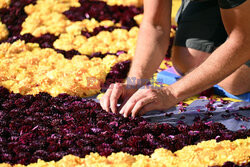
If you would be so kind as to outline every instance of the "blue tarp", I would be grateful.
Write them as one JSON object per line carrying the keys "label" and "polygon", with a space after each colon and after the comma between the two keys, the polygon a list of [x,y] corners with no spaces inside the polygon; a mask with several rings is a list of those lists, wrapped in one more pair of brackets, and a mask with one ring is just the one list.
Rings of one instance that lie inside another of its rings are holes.
{"label": "blue tarp", "polygon": [[[163,111],[152,111],[147,113],[143,117],[147,119],[147,120],[151,122],[164,123],[168,123],[176,126],[178,121],[182,121],[187,124],[189,125],[193,124],[193,120],[198,116],[202,119],[208,116],[208,115],[212,115],[210,119],[206,120],[206,122],[212,121],[215,122],[219,122],[223,124],[230,130],[234,131],[245,128],[250,130],[250,123],[249,121],[245,121],[241,118],[250,118],[250,103],[248,102],[231,102],[227,104],[223,104],[219,101],[214,103],[213,105],[216,109],[213,111],[208,111],[208,109],[206,106],[209,102],[209,100],[205,100],[201,99],[202,100],[197,100],[193,102],[193,103],[186,107],[186,111],[182,112],[179,111],[179,107],[174,107],[169,110]],[[245,110],[240,109],[242,107],[249,107],[247,108],[249,109]],[[240,119],[236,120],[237,115],[238,115]],[[169,116],[166,116],[166,112],[167,114]],[[172,115],[169,113],[173,113]]]}

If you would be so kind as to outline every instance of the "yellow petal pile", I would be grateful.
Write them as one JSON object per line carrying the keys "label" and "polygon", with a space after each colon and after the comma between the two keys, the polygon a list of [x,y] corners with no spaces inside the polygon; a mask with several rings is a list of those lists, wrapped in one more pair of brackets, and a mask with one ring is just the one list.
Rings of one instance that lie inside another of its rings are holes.
{"label": "yellow petal pile", "polygon": [[[131,30],[117,29],[111,32],[105,31],[100,32],[98,35],[88,38],[81,35],[81,31],[93,32],[96,27],[103,26],[109,27],[112,26],[121,27],[121,25],[109,20],[99,22],[93,18],[75,22],[71,21],[62,13],[72,7],[79,7],[80,3],[76,0],[38,0],[35,5],[32,4],[25,7],[25,11],[28,16],[22,25],[21,35],[29,33],[36,37],[40,36],[47,33],[53,34],[60,37],[53,44],[55,48],[68,51],[73,49],[79,51],[82,55],[73,56],[72,60],[65,59],[63,55],[56,52],[52,49],[41,49],[38,44],[32,43],[25,44],[24,41],[17,41],[12,44],[8,43],[4,43],[0,45],[0,86],[4,86],[15,93],[20,93],[24,95],[31,94],[35,95],[41,92],[46,92],[53,96],[63,93],[84,97],[94,95],[100,92],[101,86],[112,66],[119,62],[132,59],[135,49],[139,28],[134,26]],[[28,165],[30,167],[43,167],[52,166],[59,167],[63,166],[76,167],[106,167],[118,166],[131,167],[143,166],[182,167],[188,166],[197,167],[203,167],[218,165],[222,165],[227,161],[231,161],[239,165],[250,161],[250,138],[233,141],[225,141],[217,143],[213,140],[200,143],[197,145],[187,146],[182,149],[174,153],[165,149],[158,149],[150,156],[139,155],[133,156],[122,152],[113,154],[107,157],[103,157],[96,153],[92,153],[84,158],[80,158],[72,155],[67,155],[57,162],[53,161],[47,162],[40,160],[36,163]],[[142,0],[103,0],[109,5],[132,5],[140,7],[143,5]],[[122,54],[118,56],[108,55],[104,58],[94,58],[90,59],[86,56],[96,52],[107,53],[115,53],[120,50],[125,51],[129,54]],[[8,37],[8,31],[5,25],[0,22],[0,41]],[[12,0],[0,0],[0,8],[7,8]],[[179,0],[173,0],[173,16],[174,16],[181,1]],[[141,24],[143,17],[143,13],[134,17],[137,23]],[[0,167],[9,167],[12,165],[6,164],[0,164]],[[171,33],[171,37],[175,36],[175,32],[172,28]],[[160,67],[167,68],[164,62]],[[16,167],[23,167],[23,165],[13,165]],[[174,22],[172,17],[172,24]]]}
{"label": "yellow petal pile", "polygon": [[11,0],[0,0],[0,9],[3,8],[8,8],[10,4]]}
{"label": "yellow petal pile", "polygon": [[126,51],[130,54],[134,55],[135,45],[136,47],[137,36],[139,28],[138,27],[134,27],[130,30],[120,29],[115,29],[114,31],[110,32],[106,31],[102,31],[95,36],[89,37],[91,38],[87,38],[81,35],[76,35],[73,33],[62,34],[59,38],[59,39],[54,42],[54,47],[58,49],[65,50],[69,50],[73,49],[77,50],[82,54],[91,55],[91,54],[96,52],[107,53],[107,52],[111,53],[115,53],[120,50],[125,51]]}
{"label": "yellow petal pile", "polygon": [[31,4],[25,7],[25,11],[28,15],[28,16],[24,22],[23,21],[21,35],[25,34],[26,33],[31,33],[33,36],[38,37],[44,34],[49,33],[53,34],[57,36],[62,33],[65,32],[66,27],[72,22],[64,15],[62,13],[67,10],[71,7],[79,7],[80,3],[76,0],[38,0],[36,4],[35,5]]}
{"label": "yellow petal pile", "polygon": [[[250,136],[246,139],[239,139],[232,142],[230,141],[223,141],[218,143],[214,140],[206,141],[200,143],[196,145],[187,146],[180,150],[173,153],[170,151],[162,148],[160,149],[156,149],[151,156],[138,155],[134,156],[121,152],[117,153],[113,153],[107,157],[101,156],[97,153],[92,153],[84,158],[81,158],[71,155],[64,156],[60,161],[56,162],[55,161],[47,162],[40,160],[36,163],[28,165],[28,167],[69,167],[156,167],[201,167],[216,166],[214,165],[222,166],[225,162],[230,161],[235,163],[239,165],[250,162]],[[11,167],[11,165],[5,164],[0,164],[0,167]],[[14,167],[25,167],[22,165],[14,165]]]}
{"label": "yellow petal pile", "polygon": [[138,25],[140,25],[143,19],[144,14],[143,16],[143,14],[139,14],[135,16],[134,15],[134,19]]}
{"label": "yellow petal pile", "polygon": [[108,5],[112,6],[117,5],[130,6],[132,6],[130,5],[139,7],[143,6],[143,0],[101,0],[107,3]]}
{"label": "yellow petal pile", "polygon": [[56,52],[52,49],[43,49],[39,48],[38,44],[26,44],[22,41],[18,41],[12,44],[6,43],[0,44],[0,85],[7,88],[15,93],[20,93],[24,95],[29,94],[37,94],[40,92],[46,92],[54,96],[56,96],[61,93],[66,93],[83,97],[97,94],[100,90],[101,83],[105,81],[106,76],[112,66],[117,63],[132,58],[128,54],[123,54],[118,57],[111,55],[107,55],[104,59],[98,58],[92,58],[91,60],[87,57],[82,55],[74,56],[72,60],[65,59],[63,55]]}
{"label": "yellow petal pile", "polygon": [[[85,36],[81,35],[81,31],[93,32],[93,30],[97,27],[104,26],[108,27],[113,26],[119,27],[122,25],[118,24],[114,24],[114,22],[107,20],[100,22],[99,22],[92,18],[93,19],[86,19],[82,21],[74,22],[70,22],[65,28],[64,33],[62,33],[59,37],[59,39],[55,41],[53,45],[54,45],[55,48],[68,51],[69,50],[73,49],[77,50],[88,41],[88,40]],[[89,53],[92,54],[93,52]]]}
{"label": "yellow petal pile", "polygon": [[86,31],[91,32],[97,27],[102,26],[108,26],[106,27],[113,26],[120,27],[122,26],[118,23],[115,24],[114,22],[109,20],[105,20],[100,22],[96,21],[94,18],[90,19],[85,19],[82,21],[73,22],[69,20],[63,13],[63,12],[67,10],[71,7],[79,7],[80,5],[77,0],[62,0],[58,1],[48,0],[38,0],[35,6],[32,4],[25,7],[25,12],[29,15],[24,22],[23,21],[21,35],[29,33],[36,37],[39,37],[44,34],[48,33],[53,34],[57,36],[64,33],[74,35],[80,35],[82,30]]}
{"label": "yellow petal pile", "polygon": [[0,21],[0,41],[6,39],[7,38],[9,33],[8,32],[6,25],[4,24]]}

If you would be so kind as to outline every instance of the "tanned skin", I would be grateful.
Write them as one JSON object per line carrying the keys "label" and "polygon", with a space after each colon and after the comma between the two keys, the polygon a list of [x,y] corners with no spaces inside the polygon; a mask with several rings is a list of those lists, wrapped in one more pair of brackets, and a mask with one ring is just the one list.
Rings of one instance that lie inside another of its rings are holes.
{"label": "tanned skin", "polygon": [[[127,88],[128,84],[117,83],[111,85],[101,100],[101,105],[105,111],[111,111],[115,113],[119,111],[124,117],[142,115],[151,110],[161,110],[168,109],[175,105],[179,102],[200,92],[209,88],[218,83],[229,92],[235,94],[245,93],[250,91],[250,68],[243,64],[250,59],[250,17],[248,13],[250,8],[250,1],[247,1],[239,6],[231,9],[221,9],[221,13],[223,22],[228,35],[226,42],[219,47],[211,54],[206,53],[199,51],[193,49],[175,46],[173,49],[173,62],[177,70],[186,74],[182,79],[169,86],[156,89],[152,87],[145,87],[143,82],[135,82],[133,86],[142,87],[139,89],[136,88],[132,89]],[[170,29],[171,11],[171,0],[144,0],[144,17],[140,28],[135,55],[131,67],[128,78],[134,77],[138,80],[143,79],[149,79],[158,68],[165,55],[168,46]],[[186,61],[183,63],[184,58],[183,55],[193,59],[192,61]],[[121,107],[117,108],[118,99],[122,101]],[[242,82],[234,82],[240,79]]]}

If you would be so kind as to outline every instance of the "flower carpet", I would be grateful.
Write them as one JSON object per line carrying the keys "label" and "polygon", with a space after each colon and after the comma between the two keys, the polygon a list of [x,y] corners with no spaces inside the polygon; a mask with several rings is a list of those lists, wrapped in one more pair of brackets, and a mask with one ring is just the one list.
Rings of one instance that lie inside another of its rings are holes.
{"label": "flower carpet", "polygon": [[[87,98],[105,91],[110,84],[116,82],[123,82],[128,73],[135,49],[139,26],[143,16],[143,0],[100,0],[0,0],[0,167],[21,166],[93,166],[222,166],[226,167],[235,166],[249,166],[250,160],[250,130],[244,127],[236,131],[229,130],[223,124],[196,118],[191,125],[179,120],[175,126],[167,123],[152,123],[142,117],[130,118],[125,118],[120,115],[103,111],[97,101]],[[212,112],[214,99],[209,98],[212,93],[202,92],[210,102],[206,107]],[[167,58],[161,65],[159,70],[171,67],[171,63]],[[248,122],[250,118],[235,114],[236,120]],[[180,112],[184,112],[188,101],[180,103]],[[173,40],[175,29],[174,25],[171,31],[171,40]],[[167,113],[164,117],[170,117],[171,113]],[[250,110],[248,106],[242,110]],[[223,104],[229,101],[221,100]]]}

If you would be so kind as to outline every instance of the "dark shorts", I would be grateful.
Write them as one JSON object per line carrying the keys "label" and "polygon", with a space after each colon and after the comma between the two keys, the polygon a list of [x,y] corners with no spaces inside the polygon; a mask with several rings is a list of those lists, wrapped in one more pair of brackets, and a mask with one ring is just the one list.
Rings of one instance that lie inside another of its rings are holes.
{"label": "dark shorts", "polygon": [[[198,50],[209,53],[211,53],[218,47],[225,42],[228,36],[225,29],[222,21],[220,12],[220,8],[217,1],[212,0],[206,1],[197,1],[183,0],[182,4],[176,16],[176,20],[178,24],[178,28],[176,34],[174,45],[181,46]],[[250,60],[246,64],[250,67]]]}

